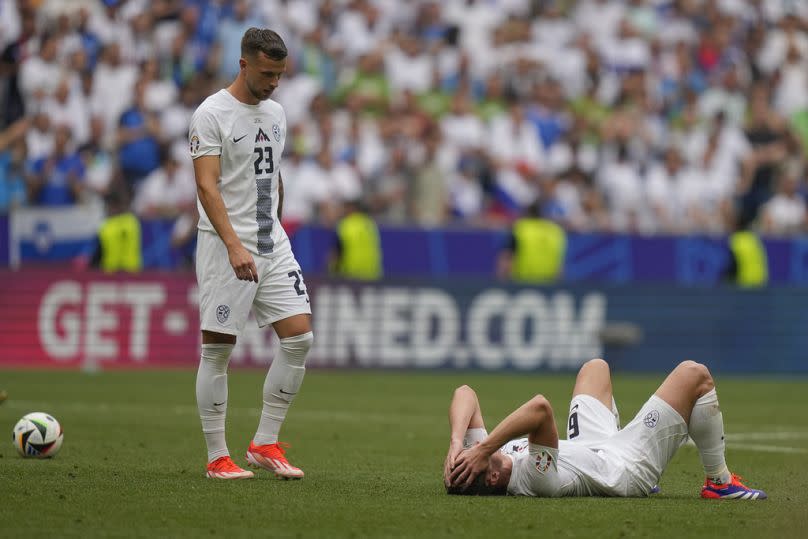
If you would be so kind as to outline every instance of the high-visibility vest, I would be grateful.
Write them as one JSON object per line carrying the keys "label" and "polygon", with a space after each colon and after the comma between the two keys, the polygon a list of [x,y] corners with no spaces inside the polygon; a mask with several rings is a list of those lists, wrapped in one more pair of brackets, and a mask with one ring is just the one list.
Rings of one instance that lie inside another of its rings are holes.
{"label": "high-visibility vest", "polygon": [[341,245],[341,256],[336,268],[340,275],[347,278],[361,280],[376,280],[382,276],[382,257],[378,229],[374,220],[362,212],[353,212],[342,219],[338,225],[337,231]]}
{"label": "high-visibility vest", "polygon": [[732,234],[730,238],[730,247],[736,263],[736,282],[739,286],[750,287],[762,286],[768,283],[768,260],[764,245],[760,239],[755,233],[748,231],[739,231]]}
{"label": "high-visibility vest", "polygon": [[563,265],[566,249],[566,234],[560,226],[548,220],[537,218],[521,218],[514,223],[513,230],[515,245],[512,266],[512,278],[517,281],[532,283],[545,283],[555,280],[560,276]]}
{"label": "high-visibility vest", "polygon": [[102,223],[99,233],[101,252],[100,266],[103,271],[108,272],[124,271],[133,272],[141,271],[142,265],[141,240],[141,229],[139,220],[130,212],[109,217]]}

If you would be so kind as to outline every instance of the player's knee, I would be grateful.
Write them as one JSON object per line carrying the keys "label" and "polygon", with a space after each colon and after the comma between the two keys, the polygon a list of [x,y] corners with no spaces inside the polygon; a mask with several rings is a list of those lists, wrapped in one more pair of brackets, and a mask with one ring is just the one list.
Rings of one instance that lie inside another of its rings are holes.
{"label": "player's knee", "polygon": [[552,410],[549,400],[541,394],[536,394],[528,403],[531,407],[538,411],[551,412]]}
{"label": "player's knee", "polygon": [[281,339],[280,340],[281,349],[285,352],[285,357],[292,363],[299,363],[301,367],[305,361],[307,355],[312,346],[314,338],[313,333],[311,331],[298,335]]}
{"label": "player's knee", "polygon": [[457,387],[454,392],[455,394],[468,393],[475,394],[476,396],[476,392],[468,385],[464,384],[462,385]]}
{"label": "player's knee", "polygon": [[604,360],[600,358],[596,358],[585,362],[581,368],[581,371],[588,370],[603,370],[609,373],[609,367],[608,363]]}
{"label": "player's knee", "polygon": [[685,360],[678,365],[677,369],[684,371],[690,377],[699,385],[709,386],[713,386],[713,380],[710,372],[706,365],[690,360]]}

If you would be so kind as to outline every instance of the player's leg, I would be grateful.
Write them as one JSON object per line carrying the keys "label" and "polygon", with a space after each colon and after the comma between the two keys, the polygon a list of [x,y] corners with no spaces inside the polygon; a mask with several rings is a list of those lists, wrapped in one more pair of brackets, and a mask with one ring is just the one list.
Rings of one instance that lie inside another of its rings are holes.
{"label": "player's leg", "polygon": [[455,389],[449,409],[450,435],[451,441],[460,442],[463,448],[468,448],[482,441],[487,435],[479,401],[476,393],[469,385],[463,385]]}
{"label": "player's leg", "polygon": [[197,250],[197,275],[200,288],[200,317],[202,333],[202,346],[200,362],[196,380],[196,394],[199,414],[208,452],[208,477],[226,479],[253,477],[253,473],[242,469],[235,465],[230,458],[225,436],[225,425],[228,395],[227,372],[230,356],[238,335],[246,323],[256,286],[238,280],[233,273],[225,248],[220,239],[213,234],[200,232]]}
{"label": "player's leg", "polygon": [[683,361],[671,372],[655,394],[678,412],[686,421],[689,435],[697,446],[706,476],[706,480],[702,492],[702,497],[713,498],[766,499],[766,494],[761,491],[748,488],[728,469],[725,458],[724,428],[723,419],[712,375],[706,366],[692,361]]}
{"label": "player's leg", "polygon": [[254,304],[254,309],[260,325],[272,324],[281,344],[267,374],[263,388],[263,401],[260,421],[255,435],[247,452],[247,458],[250,463],[268,470],[283,478],[301,478],[305,475],[302,470],[291,465],[286,458],[284,449],[278,441],[278,436],[290,406],[301,387],[305,373],[305,362],[313,342],[310,304],[301,272],[293,256],[289,254],[271,262],[274,266],[265,269]]}
{"label": "player's leg", "polygon": [[573,397],[580,394],[584,394],[591,395],[611,410],[615,417],[618,428],[620,423],[618,408],[614,399],[609,365],[605,360],[597,358],[587,361],[579,370],[573,392]]}
{"label": "player's leg", "polygon": [[253,472],[241,468],[232,461],[226,444],[225,429],[226,410],[228,394],[227,379],[227,370],[230,354],[236,341],[236,336],[206,331],[202,331],[202,349],[196,384],[196,393],[199,413],[208,452],[207,476],[210,478],[225,479],[253,478]]}
{"label": "player's leg", "polygon": [[602,359],[592,359],[584,364],[579,370],[573,391],[567,423],[567,439],[571,441],[584,442],[589,442],[608,437],[616,433],[619,428],[619,414],[613,396],[610,369],[606,361]]}
{"label": "player's leg", "polygon": [[272,324],[279,338],[279,348],[267,374],[263,389],[263,406],[260,423],[253,441],[258,445],[273,444],[277,442],[280,429],[285,419],[289,407],[300,390],[305,373],[305,362],[313,341],[313,334],[311,328],[311,314],[299,314]]}
{"label": "player's leg", "polygon": [[463,449],[467,449],[483,441],[487,435],[479,402],[476,392],[469,385],[463,385],[455,389],[449,408],[450,440],[449,447],[444,465],[444,483],[448,487],[450,483],[449,478],[455,459]]}
{"label": "player's leg", "polygon": [[261,417],[256,433],[247,451],[247,459],[251,464],[265,469],[285,478],[298,479],[304,477],[304,472],[289,463],[285,456],[285,445],[278,442],[278,436],[290,406],[301,387],[305,372],[305,361],[313,341],[313,336],[309,314],[301,314],[273,323],[281,343],[264,382]]}

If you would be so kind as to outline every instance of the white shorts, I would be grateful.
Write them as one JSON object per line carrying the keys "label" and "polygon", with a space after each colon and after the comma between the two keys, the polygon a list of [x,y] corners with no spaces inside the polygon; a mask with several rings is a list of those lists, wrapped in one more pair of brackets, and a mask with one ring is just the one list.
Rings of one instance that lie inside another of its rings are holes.
{"label": "white shorts", "polygon": [[259,327],[299,314],[311,314],[309,299],[300,267],[290,249],[276,253],[269,257],[253,254],[259,277],[259,283],[237,279],[229,261],[227,250],[218,235],[205,231],[198,231],[196,270],[199,289],[200,322],[202,330],[239,336],[244,327],[252,307]]}
{"label": "white shorts", "polygon": [[688,439],[688,430],[687,425],[679,413],[666,402],[653,394],[632,420],[616,434],[608,439],[601,447],[606,451],[622,458],[633,480],[634,490],[627,495],[631,496],[647,496],[659,480],[667,466],[677,451]]}
{"label": "white shorts", "polygon": [[586,443],[599,441],[610,437],[617,433],[619,429],[618,419],[614,413],[600,401],[591,395],[581,394],[575,396],[571,399],[567,423],[567,439],[572,442]]}
{"label": "white shorts", "polygon": [[[615,414],[601,402],[589,395],[577,395],[571,400],[568,422],[568,440],[585,445],[599,453],[607,464],[608,487],[616,489],[609,494],[621,496],[647,496],[659,480],[663,472],[676,452],[687,440],[687,425],[678,413],[668,403],[653,394],[632,420],[622,429],[618,430]],[[614,480],[622,475],[626,481]],[[578,434],[574,436],[576,425]]]}

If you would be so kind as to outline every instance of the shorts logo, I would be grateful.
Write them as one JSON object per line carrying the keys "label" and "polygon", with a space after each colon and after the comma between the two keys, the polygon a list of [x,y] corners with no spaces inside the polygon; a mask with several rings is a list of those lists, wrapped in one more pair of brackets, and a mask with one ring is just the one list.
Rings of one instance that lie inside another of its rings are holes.
{"label": "shorts logo", "polygon": [[198,151],[200,143],[199,138],[199,137],[195,134],[191,136],[190,141],[190,152],[193,157]]}
{"label": "shorts logo", "polygon": [[548,471],[553,464],[553,456],[547,450],[542,450],[539,455],[537,455],[535,463],[535,467],[539,473],[544,474]]}
{"label": "shorts logo", "polygon": [[658,422],[659,418],[659,414],[657,410],[652,410],[644,417],[643,421],[646,427],[650,428],[654,428]]}
{"label": "shorts logo", "polygon": [[225,305],[218,305],[216,312],[217,319],[220,324],[226,323],[229,318],[230,314],[230,310],[229,306]]}
{"label": "shorts logo", "polygon": [[272,132],[274,137],[277,142],[280,142],[281,137],[280,128],[278,124],[273,124],[272,128]]}

